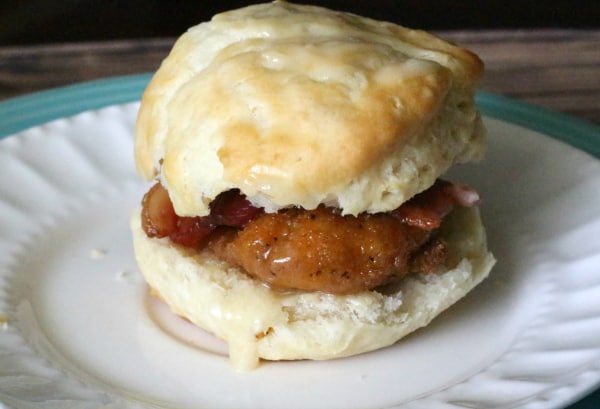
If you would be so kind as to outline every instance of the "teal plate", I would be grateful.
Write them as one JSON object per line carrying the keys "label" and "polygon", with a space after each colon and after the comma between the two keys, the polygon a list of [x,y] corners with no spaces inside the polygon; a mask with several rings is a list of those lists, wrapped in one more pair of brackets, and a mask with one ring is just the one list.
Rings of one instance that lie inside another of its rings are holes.
{"label": "teal plate", "polygon": [[[40,92],[7,100],[0,103],[0,139],[38,125],[60,118],[68,117],[81,112],[102,108],[108,106],[138,101],[152,74],[140,74],[93,81]],[[480,92],[477,96],[478,105],[484,115],[539,132],[557,139],[600,159],[600,126],[536,106],[504,97],[484,92]],[[588,409],[600,407],[600,390],[596,390],[586,397],[568,407],[570,409]]]}

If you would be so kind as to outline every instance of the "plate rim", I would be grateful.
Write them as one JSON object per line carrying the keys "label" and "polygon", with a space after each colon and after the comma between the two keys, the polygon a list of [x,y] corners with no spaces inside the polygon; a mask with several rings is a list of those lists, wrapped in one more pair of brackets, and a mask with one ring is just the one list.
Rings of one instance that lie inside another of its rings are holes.
{"label": "plate rim", "polygon": [[[111,77],[54,88],[0,101],[0,141],[4,138],[57,119],[72,116],[83,112],[120,104],[132,103],[139,101],[146,86],[153,74],[149,72],[131,75]],[[476,95],[477,103],[483,115],[508,122],[543,134],[558,140],[600,159],[600,126],[572,116],[508,97],[480,90]],[[581,395],[572,397],[571,406],[583,409],[600,403],[600,389],[592,388]]]}

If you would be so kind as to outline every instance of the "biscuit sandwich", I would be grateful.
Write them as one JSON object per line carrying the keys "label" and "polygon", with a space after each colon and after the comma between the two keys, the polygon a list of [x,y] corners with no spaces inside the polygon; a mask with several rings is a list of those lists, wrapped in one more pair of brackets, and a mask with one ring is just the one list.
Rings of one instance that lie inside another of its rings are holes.
{"label": "biscuit sandwich", "polygon": [[135,156],[138,172],[153,183],[131,221],[137,263],[152,292],[168,304],[172,311],[227,342],[231,363],[238,369],[254,369],[261,360],[333,359],[387,347],[430,321],[469,292],[487,276],[494,262],[478,212],[479,194],[470,187],[442,179],[454,164],[481,160],[485,152],[485,131],[474,101],[475,88],[483,72],[483,63],[472,53],[428,33],[325,8],[275,1],[222,13],[190,29],[179,38],[143,93],[136,125]]}

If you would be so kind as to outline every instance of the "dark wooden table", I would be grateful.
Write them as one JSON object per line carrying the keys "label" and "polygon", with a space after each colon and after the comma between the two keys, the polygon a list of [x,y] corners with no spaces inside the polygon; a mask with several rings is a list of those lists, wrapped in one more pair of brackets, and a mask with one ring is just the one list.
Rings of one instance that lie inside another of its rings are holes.
{"label": "dark wooden table", "polygon": [[[600,30],[491,30],[487,31],[461,31],[443,32],[439,34],[471,49],[480,55],[487,67],[486,75],[481,85],[482,89],[536,104],[600,124]],[[174,38],[158,39],[125,40],[110,42],[65,44],[17,47],[0,47],[0,100],[37,91],[89,80],[121,75],[154,71],[168,52],[173,43]]]}
{"label": "dark wooden table", "polygon": [[[481,85],[483,90],[511,97],[575,116],[600,125],[600,30],[549,30],[500,30],[443,32],[439,34],[476,52],[486,63],[486,75]],[[174,38],[160,39],[146,39],[91,43],[80,43],[17,47],[0,47],[0,100],[33,92],[100,78],[154,71],[171,48]],[[590,409],[600,407],[600,391],[574,405],[571,409]]]}

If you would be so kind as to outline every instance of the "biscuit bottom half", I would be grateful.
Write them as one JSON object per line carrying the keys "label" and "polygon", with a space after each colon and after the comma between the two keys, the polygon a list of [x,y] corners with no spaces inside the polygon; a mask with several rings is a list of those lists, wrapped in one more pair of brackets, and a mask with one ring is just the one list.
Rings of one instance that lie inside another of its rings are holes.
{"label": "biscuit bottom half", "polygon": [[134,211],[131,221],[135,253],[139,268],[152,291],[168,304],[172,311],[228,343],[231,365],[239,371],[256,368],[261,360],[295,360],[302,359],[323,360],[350,356],[389,346],[408,334],[427,325],[438,315],[460,299],[486,278],[495,262],[487,247],[486,234],[477,208],[458,208],[449,215],[440,229],[440,233],[448,243],[449,255],[446,270],[437,274],[411,275],[394,284],[376,291],[369,291],[348,295],[336,295],[320,292],[276,291],[216,257],[208,251],[197,251],[173,245],[168,238],[149,238],[141,228],[140,209]]}

